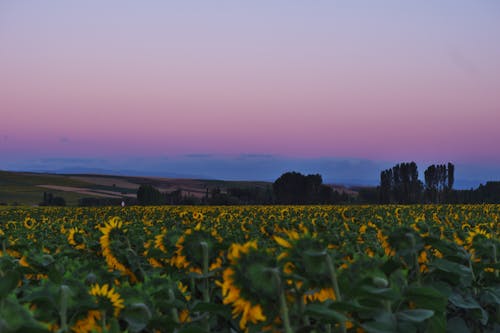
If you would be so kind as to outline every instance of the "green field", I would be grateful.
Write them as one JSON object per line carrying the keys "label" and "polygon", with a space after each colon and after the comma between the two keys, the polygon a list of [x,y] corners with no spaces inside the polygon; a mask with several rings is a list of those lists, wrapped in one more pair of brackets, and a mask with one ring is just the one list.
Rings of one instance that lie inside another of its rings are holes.
{"label": "green field", "polygon": [[75,175],[67,175],[35,173],[0,171],[0,204],[9,205],[21,205],[30,206],[39,204],[42,200],[44,192],[49,192],[56,196],[64,197],[68,206],[76,206],[79,199],[89,197],[111,198],[134,197],[140,185],[145,184],[153,185],[163,192],[169,192],[179,189],[186,195],[191,195],[199,197],[205,196],[207,190],[218,188],[223,191],[231,187],[243,188],[248,187],[256,187],[263,188],[271,184],[264,182],[240,181],[205,180],[197,179],[177,179],[154,177],[141,177],[106,175],[91,175],[87,174]]}

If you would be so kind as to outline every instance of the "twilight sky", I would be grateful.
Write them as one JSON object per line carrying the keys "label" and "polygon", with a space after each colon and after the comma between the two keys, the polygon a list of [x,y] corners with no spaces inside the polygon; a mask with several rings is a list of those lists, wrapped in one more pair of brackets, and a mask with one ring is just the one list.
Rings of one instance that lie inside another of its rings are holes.
{"label": "twilight sky", "polygon": [[[492,0],[394,1],[283,1],[134,1],[0,0],[0,169],[43,170],[81,167],[171,173],[223,178],[270,179],[293,167],[309,172],[331,171],[346,163],[363,164],[370,179],[377,179],[381,168],[396,162],[414,160],[419,163],[421,176],[427,164],[451,161],[457,165],[457,182],[463,165],[464,178],[480,181],[500,178],[500,2]],[[265,165],[262,159],[275,161],[276,167],[256,172],[255,167]],[[218,161],[215,170],[208,161]],[[355,179],[347,174],[343,179]]]}

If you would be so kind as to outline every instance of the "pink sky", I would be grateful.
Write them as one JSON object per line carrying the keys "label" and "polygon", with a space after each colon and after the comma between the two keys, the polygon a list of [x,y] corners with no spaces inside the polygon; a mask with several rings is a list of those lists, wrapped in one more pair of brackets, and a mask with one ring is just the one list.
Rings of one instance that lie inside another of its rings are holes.
{"label": "pink sky", "polygon": [[434,4],[392,1],[382,9],[368,1],[338,2],[320,1],[314,3],[260,2],[243,5],[221,0],[218,5],[189,1],[175,5],[121,1],[68,3],[63,1],[14,1],[0,3],[0,152],[6,156],[146,156],[198,153],[232,154],[259,153],[299,157],[352,157],[379,160],[450,160],[462,162],[500,163],[500,5],[496,2],[444,1]]}

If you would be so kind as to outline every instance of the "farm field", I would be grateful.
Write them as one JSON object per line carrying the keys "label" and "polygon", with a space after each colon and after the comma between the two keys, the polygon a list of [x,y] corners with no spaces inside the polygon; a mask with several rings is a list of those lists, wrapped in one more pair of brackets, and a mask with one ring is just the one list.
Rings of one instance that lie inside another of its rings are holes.
{"label": "farm field", "polygon": [[391,206],[237,206],[231,207],[189,206],[81,208],[15,207],[0,207],[0,332],[316,332],[500,332],[500,326],[500,222],[500,205],[429,205]]}
{"label": "farm field", "polygon": [[232,187],[256,187],[263,188],[271,183],[255,181],[233,181],[190,179],[183,179],[156,177],[82,174],[77,175],[4,171],[0,170],[0,205],[23,205],[27,206],[38,205],[42,200],[44,192],[50,192],[55,196],[59,196],[66,199],[68,206],[77,206],[79,199],[91,197],[108,198],[135,198],[139,185],[146,184],[154,186],[163,192],[171,192],[177,190],[181,190],[183,194],[199,197],[205,196],[207,190],[218,188],[225,190]]}

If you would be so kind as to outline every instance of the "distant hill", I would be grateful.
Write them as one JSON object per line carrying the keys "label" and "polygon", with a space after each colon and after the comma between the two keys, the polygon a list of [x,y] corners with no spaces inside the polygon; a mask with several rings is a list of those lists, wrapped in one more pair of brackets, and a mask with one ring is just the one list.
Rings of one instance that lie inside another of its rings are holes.
{"label": "distant hill", "polygon": [[20,172],[0,171],[0,204],[6,204],[35,205],[42,201],[44,192],[50,192],[55,196],[60,196],[64,198],[68,205],[77,205],[79,199],[89,197],[120,198],[135,197],[137,190],[141,184],[150,184],[164,192],[180,190],[185,194],[200,197],[204,196],[208,192],[217,187],[223,191],[232,187],[265,187],[271,185],[271,182],[251,181],[229,181],[183,178],[168,178],[149,176],[134,176],[94,174],[90,173],[72,174],[39,173],[29,172]]}

